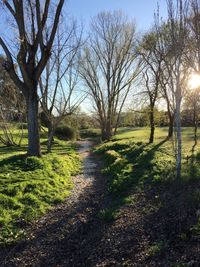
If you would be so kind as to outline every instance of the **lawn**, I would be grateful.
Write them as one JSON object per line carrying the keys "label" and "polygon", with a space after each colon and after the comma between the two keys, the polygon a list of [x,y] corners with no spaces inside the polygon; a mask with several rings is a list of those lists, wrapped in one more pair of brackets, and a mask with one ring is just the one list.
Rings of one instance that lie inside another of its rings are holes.
{"label": "lawn", "polygon": [[7,147],[0,143],[0,167],[1,171],[0,176],[0,244],[11,243],[23,237],[27,223],[38,218],[48,210],[55,204],[62,202],[70,193],[71,189],[73,186],[71,176],[78,172],[80,167],[80,159],[76,152],[75,146],[71,143],[62,141],[56,139],[53,145],[52,153],[46,155],[46,134],[42,132],[41,139],[41,146],[43,154],[42,158],[30,157],[25,156],[27,144],[27,131],[21,147]]}
{"label": "lawn", "polygon": [[111,141],[102,143],[95,148],[95,152],[101,155],[104,162],[104,166],[103,173],[109,177],[108,191],[113,197],[113,201],[107,209],[99,211],[99,216],[107,221],[115,220],[118,216],[121,207],[126,204],[132,203],[137,195],[151,196],[150,201],[155,197],[159,200],[155,208],[167,214],[173,214],[175,219],[179,209],[190,218],[190,222],[185,223],[187,219],[183,219],[183,224],[191,234],[191,229],[196,236],[200,235],[200,221],[196,215],[197,212],[200,207],[200,162],[199,143],[196,148],[195,155],[192,156],[191,151],[193,144],[193,128],[183,128],[182,133],[183,149],[182,176],[178,183],[175,177],[175,159],[172,141],[166,141],[167,132],[167,128],[157,128],[155,132],[155,144],[148,144],[148,140],[149,128],[122,128],[118,130],[117,135],[113,137]]}
{"label": "lawn", "polygon": [[[119,128],[116,135],[113,138],[113,140],[122,140],[124,141],[125,139],[130,140],[136,142],[148,142],[149,138],[150,129],[146,127],[142,128],[137,128],[126,127],[122,128]],[[182,140],[183,152],[185,156],[190,156],[192,148],[194,141],[193,128],[189,127],[182,127]],[[156,144],[164,140],[167,136],[168,132],[168,128],[166,127],[158,128],[158,126],[155,130],[155,144]],[[167,145],[170,150],[173,151],[173,149],[172,142],[168,142],[164,144]],[[200,148],[200,144],[198,144],[196,148],[197,150]]]}

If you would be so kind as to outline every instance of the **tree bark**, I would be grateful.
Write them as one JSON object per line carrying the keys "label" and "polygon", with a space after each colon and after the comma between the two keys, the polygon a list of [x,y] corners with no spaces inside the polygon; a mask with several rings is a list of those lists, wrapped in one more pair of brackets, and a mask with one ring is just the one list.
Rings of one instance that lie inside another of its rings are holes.
{"label": "tree bark", "polygon": [[198,127],[197,114],[197,110],[195,102],[194,104],[193,117],[194,131],[194,144],[192,148],[192,152],[194,155],[195,148],[197,144],[197,138],[198,140],[197,133]]}
{"label": "tree bark", "polygon": [[180,103],[182,101],[178,100],[176,104],[176,129],[177,139],[177,143],[176,160],[176,171],[177,179],[179,182],[181,175],[181,167],[182,151],[182,145],[181,128],[181,124]]}
{"label": "tree bark", "polygon": [[101,133],[101,137],[102,141],[110,140],[111,136],[112,138],[112,134],[111,127],[108,125],[105,126],[107,127],[102,127]]}
{"label": "tree bark", "polygon": [[111,120],[109,117],[109,119],[106,126],[106,140],[110,140],[110,139],[112,136],[112,129]]}
{"label": "tree bark", "polygon": [[39,157],[41,156],[40,143],[39,123],[38,116],[38,112],[39,102],[36,88],[31,88],[33,89],[29,89],[26,99],[27,105],[27,112],[28,132],[28,153],[27,151],[28,156],[35,156]]}
{"label": "tree bark", "polygon": [[106,141],[111,140],[109,139],[113,136],[111,134],[104,129],[102,132],[101,136],[102,140],[102,141]]}
{"label": "tree bark", "polygon": [[150,109],[150,132],[149,143],[153,143],[154,141],[155,124],[154,119],[154,106],[151,106]]}
{"label": "tree bark", "polygon": [[53,140],[54,132],[52,125],[51,124],[48,128],[48,137],[47,148],[47,152],[50,153],[52,148],[52,144]]}
{"label": "tree bark", "polygon": [[170,115],[168,111],[169,122],[168,135],[168,139],[171,139],[173,135],[173,130],[174,118],[171,114]]}
{"label": "tree bark", "polygon": [[198,127],[197,122],[195,122],[194,129],[194,148],[197,144],[197,131]]}
{"label": "tree bark", "polygon": [[101,131],[101,140],[104,141],[106,140],[106,132],[104,128],[102,128]]}

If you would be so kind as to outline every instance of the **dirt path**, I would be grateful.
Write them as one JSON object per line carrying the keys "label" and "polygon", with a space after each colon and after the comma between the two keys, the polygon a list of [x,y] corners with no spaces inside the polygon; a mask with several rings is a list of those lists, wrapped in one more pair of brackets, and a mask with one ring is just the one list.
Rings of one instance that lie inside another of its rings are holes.
{"label": "dirt path", "polygon": [[4,259],[1,263],[0,266],[20,266],[67,266],[71,267],[76,266],[90,266],[89,262],[90,258],[91,248],[87,247],[88,243],[94,246],[104,228],[103,224],[97,214],[100,208],[100,202],[102,206],[104,195],[106,182],[100,173],[100,168],[98,158],[91,153],[90,150],[93,145],[92,141],[79,141],[79,152],[84,162],[84,166],[83,173],[73,178],[74,180],[75,186],[70,197],[63,203],[57,206],[45,216],[36,222],[32,226],[28,231],[26,241],[22,242],[12,249]]}

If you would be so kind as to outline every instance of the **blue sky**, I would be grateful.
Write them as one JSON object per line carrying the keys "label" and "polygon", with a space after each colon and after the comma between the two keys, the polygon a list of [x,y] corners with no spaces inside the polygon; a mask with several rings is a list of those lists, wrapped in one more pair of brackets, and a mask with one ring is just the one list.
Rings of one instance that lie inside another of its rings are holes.
{"label": "blue sky", "polygon": [[98,12],[103,11],[121,10],[128,15],[130,19],[135,19],[137,23],[138,30],[146,30],[152,25],[154,12],[157,8],[157,2],[160,7],[160,12],[161,16],[165,17],[167,13],[166,4],[166,0],[67,0],[65,8],[67,13],[78,19],[82,20],[85,27],[87,29],[89,22],[91,17],[96,16]]}
{"label": "blue sky", "polygon": [[[164,18],[167,16],[166,0],[66,0],[65,11],[69,16],[72,16],[78,20],[82,20],[84,27],[84,31],[87,32],[89,24],[91,17],[96,16],[99,12],[103,11],[122,10],[126,14],[127,14],[129,18],[135,20],[137,25],[137,31],[142,32],[148,29],[153,24],[154,18],[154,12],[157,11],[157,3],[159,4],[160,16]],[[81,105],[81,109],[86,112],[91,111],[91,104],[89,98]]]}

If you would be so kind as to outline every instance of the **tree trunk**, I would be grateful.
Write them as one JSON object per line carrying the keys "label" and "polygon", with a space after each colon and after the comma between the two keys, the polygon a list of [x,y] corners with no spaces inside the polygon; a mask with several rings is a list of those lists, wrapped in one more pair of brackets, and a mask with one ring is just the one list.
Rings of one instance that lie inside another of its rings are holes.
{"label": "tree trunk", "polygon": [[197,128],[198,130],[197,122],[195,122],[194,131],[194,146],[198,145],[197,144]]}
{"label": "tree trunk", "polygon": [[26,96],[27,108],[27,112],[28,132],[28,150],[27,152],[29,156],[35,156],[39,157],[41,156],[40,143],[39,125],[38,112],[38,107],[39,103],[38,98],[37,91],[34,87],[33,89],[28,91],[29,92],[27,98]]}
{"label": "tree trunk", "polygon": [[48,137],[47,148],[47,152],[50,153],[52,148],[52,144],[53,140],[54,132],[52,125],[51,124],[48,128]]}
{"label": "tree trunk", "polygon": [[101,132],[101,135],[102,141],[110,140],[110,139],[112,136],[111,132],[108,132],[107,129],[103,129]]}
{"label": "tree trunk", "polygon": [[173,136],[173,131],[174,117],[170,114],[168,112],[169,122],[168,135],[168,139],[171,139]]}
{"label": "tree trunk", "polygon": [[110,120],[107,119],[106,121],[102,121],[100,122],[101,126],[101,137],[102,141],[110,140],[110,139],[112,136],[112,128]]}
{"label": "tree trunk", "polygon": [[104,141],[106,140],[106,134],[104,128],[101,132],[101,140]]}
{"label": "tree trunk", "polygon": [[110,120],[109,120],[106,127],[106,140],[110,140],[110,139],[112,136],[112,128]]}
{"label": "tree trunk", "polygon": [[197,113],[196,115],[197,111],[196,108],[196,104],[194,104],[193,117],[194,131],[194,145],[192,147],[192,154],[194,154],[196,145],[197,145],[197,138],[198,140],[197,133],[198,128]]}
{"label": "tree trunk", "polygon": [[113,136],[112,135],[111,129],[106,127],[107,128],[102,128],[101,133],[101,137],[102,141],[111,140],[109,139]]}
{"label": "tree trunk", "polygon": [[180,180],[181,174],[181,167],[182,151],[182,146],[181,129],[181,119],[180,108],[181,102],[179,98],[176,102],[176,127],[177,143],[176,160],[176,169],[177,179]]}
{"label": "tree trunk", "polygon": [[150,134],[149,143],[153,143],[154,141],[155,124],[154,119],[154,106],[151,106],[150,109]]}

